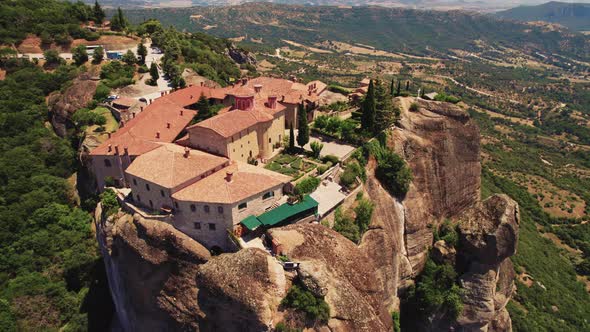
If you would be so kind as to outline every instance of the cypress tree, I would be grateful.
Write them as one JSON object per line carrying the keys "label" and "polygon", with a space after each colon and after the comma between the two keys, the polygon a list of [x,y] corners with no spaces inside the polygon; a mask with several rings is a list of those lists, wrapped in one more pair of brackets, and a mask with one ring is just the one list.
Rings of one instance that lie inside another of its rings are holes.
{"label": "cypress tree", "polygon": [[148,53],[147,49],[143,43],[142,41],[140,44],[139,42],[137,49],[137,53],[140,58],[139,61],[141,64],[145,64],[145,60]]}
{"label": "cypress tree", "polygon": [[116,14],[115,15],[112,19],[111,22],[111,29],[115,31],[120,31],[124,30],[127,26],[127,22],[120,7],[119,7]]}
{"label": "cypress tree", "polygon": [[410,82],[408,80],[406,83],[406,91],[409,91]]}
{"label": "cypress tree", "polygon": [[388,92],[385,84],[381,84],[380,81],[376,80],[374,85],[375,97],[375,103],[376,107],[374,131],[380,131],[391,126],[395,120],[398,114],[397,114],[396,109],[393,104],[392,96]]}
{"label": "cypress tree", "polygon": [[106,16],[99,3],[97,2],[99,1],[95,1],[94,7],[93,10],[94,21],[99,24],[101,24],[104,20],[105,16]]}
{"label": "cypress tree", "polygon": [[393,96],[395,95],[395,92],[394,79],[392,78],[390,86],[390,95]]}
{"label": "cypress tree", "polygon": [[373,131],[375,127],[376,113],[376,107],[375,94],[374,83],[372,79],[369,84],[367,94],[363,102],[362,106],[361,129],[369,131]]}
{"label": "cypress tree", "polygon": [[307,111],[304,106],[303,102],[299,105],[298,116],[298,128],[297,143],[301,148],[309,142],[309,127],[307,119]]}
{"label": "cypress tree", "polygon": [[293,152],[295,147],[295,137],[294,132],[293,125],[291,122],[290,127],[289,144],[288,150],[289,152]]}
{"label": "cypress tree", "polygon": [[151,85],[157,85],[157,81],[159,78],[159,74],[157,66],[155,62],[152,62],[152,63],[150,67]]}
{"label": "cypress tree", "polygon": [[401,80],[398,80],[397,86],[397,90],[396,94],[397,96],[401,95]]}
{"label": "cypress tree", "polygon": [[198,112],[197,116],[200,121],[204,120],[210,117],[211,117],[211,112],[209,102],[208,100],[202,92],[201,94],[198,101],[196,105],[196,110],[197,108]]}

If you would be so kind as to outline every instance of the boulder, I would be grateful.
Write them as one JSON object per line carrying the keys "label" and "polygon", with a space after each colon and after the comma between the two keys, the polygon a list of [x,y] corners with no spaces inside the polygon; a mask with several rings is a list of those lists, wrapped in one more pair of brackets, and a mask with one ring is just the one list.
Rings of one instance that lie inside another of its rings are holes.
{"label": "boulder", "polygon": [[65,137],[67,133],[67,127],[71,117],[78,109],[86,107],[93,98],[98,84],[98,80],[93,80],[89,74],[82,74],[73,81],[72,85],[63,92],[56,92],[50,95],[48,99],[48,103],[50,111],[51,121],[55,131],[60,137]]}

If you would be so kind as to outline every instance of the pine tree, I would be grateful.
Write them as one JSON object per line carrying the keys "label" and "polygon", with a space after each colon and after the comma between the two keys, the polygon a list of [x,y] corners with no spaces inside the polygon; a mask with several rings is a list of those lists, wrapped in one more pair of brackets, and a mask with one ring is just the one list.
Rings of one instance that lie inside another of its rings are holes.
{"label": "pine tree", "polygon": [[123,55],[122,60],[122,61],[128,65],[133,65],[137,62],[137,58],[135,54],[130,50],[129,50]]}
{"label": "pine tree", "polygon": [[98,64],[102,62],[104,58],[104,50],[102,47],[98,47],[94,50],[93,55],[93,62],[94,64]]}
{"label": "pine tree", "polygon": [[120,7],[119,7],[116,14],[115,15],[112,19],[111,22],[111,29],[115,31],[120,31],[124,30],[127,26],[127,21],[123,14],[123,13]]}
{"label": "pine tree", "polygon": [[144,42],[140,43],[139,42],[137,49],[137,53],[140,58],[139,61],[141,64],[145,64],[145,60],[147,55],[148,54],[147,49],[143,43]]}
{"label": "pine tree", "polygon": [[302,102],[299,106],[298,115],[298,129],[297,142],[299,146],[303,148],[309,141],[309,127],[307,117],[307,111]]}
{"label": "pine tree", "polygon": [[396,109],[393,104],[392,96],[388,92],[386,86],[382,84],[377,80],[374,85],[375,89],[375,105],[376,110],[375,119],[375,131],[380,131],[387,128],[391,126],[395,120],[397,116]]}
{"label": "pine tree", "polygon": [[376,111],[375,92],[373,79],[369,84],[367,94],[364,99],[362,105],[361,129],[372,132],[375,129]]}
{"label": "pine tree", "polygon": [[400,96],[401,94],[401,80],[402,79],[398,80],[397,87],[397,89],[396,96]]}
{"label": "pine tree", "polygon": [[75,64],[79,66],[83,64],[88,61],[88,54],[86,50],[86,46],[82,45],[79,45],[79,46],[73,49],[72,56],[75,63]]}
{"label": "pine tree", "polygon": [[295,147],[295,138],[293,125],[291,122],[290,127],[289,143],[288,150],[289,152],[293,152]]}
{"label": "pine tree", "polygon": [[201,121],[211,117],[211,112],[209,102],[208,100],[202,92],[197,103],[196,104],[196,108],[198,111],[197,118],[198,116],[199,121]]}
{"label": "pine tree", "polygon": [[98,2],[96,0],[93,9],[93,11],[94,21],[98,24],[104,23],[103,22],[106,16],[105,13]]}

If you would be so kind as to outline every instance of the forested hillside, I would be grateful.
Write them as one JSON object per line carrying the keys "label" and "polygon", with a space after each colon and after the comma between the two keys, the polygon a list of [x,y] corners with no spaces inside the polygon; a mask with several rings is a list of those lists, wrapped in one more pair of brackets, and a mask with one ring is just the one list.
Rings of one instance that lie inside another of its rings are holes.
{"label": "forested hillside", "polygon": [[180,9],[125,10],[131,22],[139,22],[149,16],[161,21],[165,26],[170,25],[189,31],[202,31],[223,37],[247,37],[261,39],[265,44],[278,45],[282,39],[308,44],[330,40],[367,44],[384,50],[418,54],[446,53],[452,47],[466,50],[477,49],[478,41],[492,45],[510,47],[532,51],[553,52],[579,57],[588,57],[590,53],[590,44],[587,37],[577,34],[561,33],[510,21],[501,21],[493,17],[471,13],[413,10],[396,8],[364,7],[343,8],[324,6],[297,6],[262,3],[250,3],[239,6],[221,7],[199,7]]}
{"label": "forested hillside", "polygon": [[557,23],[567,27],[573,30],[586,31],[590,31],[590,4],[586,3],[570,3],[553,1],[547,3],[535,6],[521,6],[504,11],[496,13],[498,17],[523,21],[543,21],[553,23]]}

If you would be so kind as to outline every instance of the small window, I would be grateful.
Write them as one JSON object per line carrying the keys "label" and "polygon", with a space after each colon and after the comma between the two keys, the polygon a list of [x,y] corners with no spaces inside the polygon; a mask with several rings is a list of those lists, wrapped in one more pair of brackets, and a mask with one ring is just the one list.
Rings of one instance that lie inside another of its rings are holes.
{"label": "small window", "polygon": [[204,211],[207,213],[211,212],[210,211],[210,209],[208,205],[205,205],[204,207]]}
{"label": "small window", "polygon": [[210,223],[208,224],[209,230],[213,231],[216,230],[216,225],[214,223]]}
{"label": "small window", "polygon": [[190,207],[191,211],[194,212],[196,211],[196,207],[195,204],[191,204]]}
{"label": "small window", "polygon": [[201,229],[201,223],[199,222],[194,222],[193,225],[194,229],[199,230]]}
{"label": "small window", "polygon": [[105,159],[104,162],[105,167],[111,167],[112,165],[111,166],[111,161],[109,159]]}
{"label": "small window", "polygon": [[179,207],[178,202],[174,202],[174,205],[177,210]]}
{"label": "small window", "polygon": [[268,191],[270,192],[266,192],[263,196],[263,199],[267,199],[273,197],[274,197],[274,192],[272,191]]}
{"label": "small window", "polygon": [[140,202],[141,202],[141,198],[139,194],[137,194],[136,197],[137,201]]}
{"label": "small window", "polygon": [[243,210],[243,209],[247,208],[247,202],[246,202],[239,204],[238,207],[239,210]]}
{"label": "small window", "polygon": [[218,207],[217,209],[219,214],[223,214],[223,207],[219,206]]}
{"label": "small window", "polygon": [[152,200],[149,200],[150,209],[151,208],[153,208],[153,204]]}
{"label": "small window", "polygon": [[133,182],[134,183],[132,184],[137,185],[137,181],[134,177]]}
{"label": "small window", "polygon": [[150,191],[150,188],[149,183],[148,185],[147,182],[145,186],[147,191]]}
{"label": "small window", "polygon": [[269,143],[272,143],[272,139],[270,137],[269,139]]}
{"label": "small window", "polygon": [[165,193],[164,190],[160,190],[160,193],[162,197],[165,197]]}

